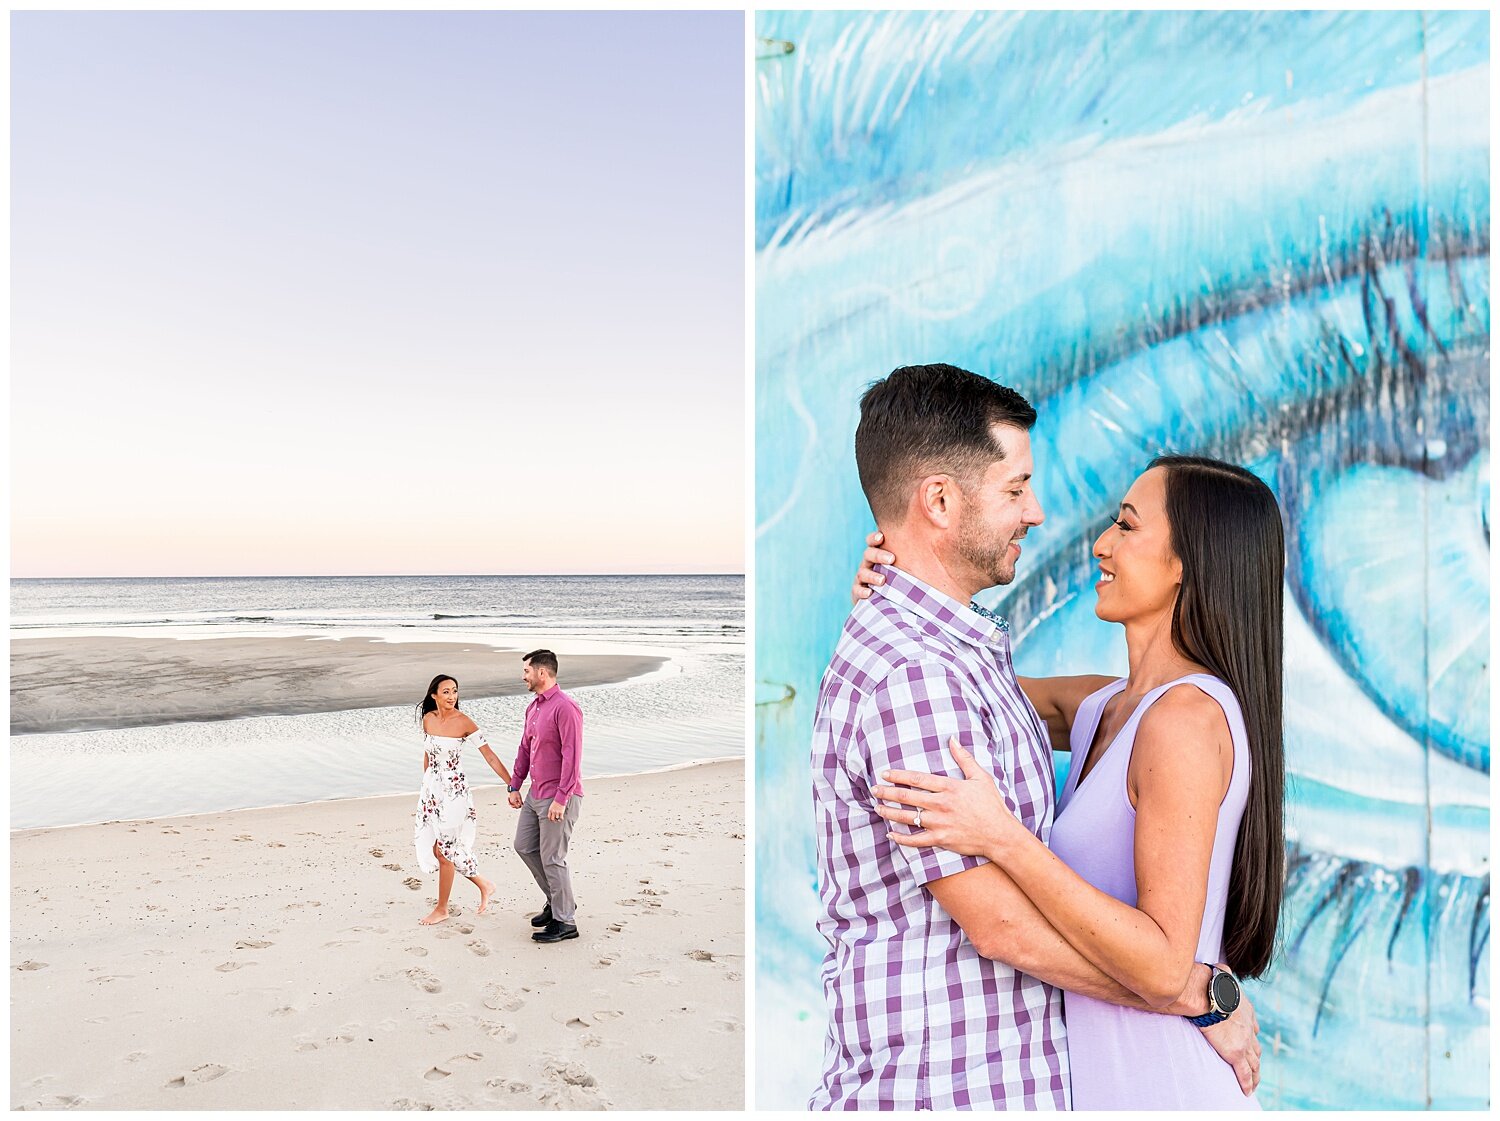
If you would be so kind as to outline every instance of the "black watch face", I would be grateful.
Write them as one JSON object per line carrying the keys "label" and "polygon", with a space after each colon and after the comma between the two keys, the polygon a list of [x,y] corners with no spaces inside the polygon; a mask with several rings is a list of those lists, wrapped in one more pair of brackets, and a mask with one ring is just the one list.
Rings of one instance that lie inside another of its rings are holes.
{"label": "black watch face", "polygon": [[1215,1007],[1226,1013],[1232,1013],[1237,1007],[1241,998],[1240,988],[1233,975],[1223,972],[1216,972],[1211,979],[1211,991]]}

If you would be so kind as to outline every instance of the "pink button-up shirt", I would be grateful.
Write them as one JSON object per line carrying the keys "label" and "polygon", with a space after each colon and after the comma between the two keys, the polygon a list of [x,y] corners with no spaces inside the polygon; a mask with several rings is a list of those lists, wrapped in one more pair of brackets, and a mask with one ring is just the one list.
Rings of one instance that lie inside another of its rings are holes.
{"label": "pink button-up shirt", "polygon": [[526,709],[523,732],[512,774],[512,785],[519,788],[529,773],[532,780],[531,796],[549,799],[565,808],[570,797],[583,795],[580,772],[582,716],[580,708],[574,700],[554,684],[550,689],[536,695]]}

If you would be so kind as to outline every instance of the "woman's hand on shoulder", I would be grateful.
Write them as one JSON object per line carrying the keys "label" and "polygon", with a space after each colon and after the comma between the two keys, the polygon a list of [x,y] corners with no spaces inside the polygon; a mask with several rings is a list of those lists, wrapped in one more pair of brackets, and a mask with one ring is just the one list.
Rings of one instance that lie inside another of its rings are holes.
{"label": "woman's hand on shoulder", "polygon": [[879,547],[884,543],[883,533],[877,529],[866,537],[867,547],[862,556],[862,562],[857,571],[851,592],[852,602],[856,604],[860,601],[870,597],[874,588],[885,583],[885,577],[875,571],[873,566],[877,564],[892,564],[896,561],[895,555]]}

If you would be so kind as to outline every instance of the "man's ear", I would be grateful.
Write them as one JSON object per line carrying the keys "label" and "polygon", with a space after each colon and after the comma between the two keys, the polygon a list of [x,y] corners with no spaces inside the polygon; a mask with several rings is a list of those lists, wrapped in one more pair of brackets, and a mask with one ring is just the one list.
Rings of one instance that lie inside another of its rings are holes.
{"label": "man's ear", "polygon": [[920,480],[913,496],[913,511],[929,525],[938,529],[946,530],[955,525],[961,507],[962,497],[956,481],[950,474],[933,474]]}

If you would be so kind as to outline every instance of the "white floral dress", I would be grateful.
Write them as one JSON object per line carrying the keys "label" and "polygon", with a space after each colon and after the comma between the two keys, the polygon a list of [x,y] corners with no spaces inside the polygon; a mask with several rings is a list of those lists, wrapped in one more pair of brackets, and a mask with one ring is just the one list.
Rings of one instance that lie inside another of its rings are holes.
{"label": "white floral dress", "polygon": [[423,734],[428,763],[422,777],[415,831],[415,845],[419,864],[425,873],[437,873],[439,866],[433,846],[465,877],[479,875],[473,851],[477,828],[477,816],[461,761],[463,745],[485,746],[487,742],[482,731],[477,729],[463,738]]}

